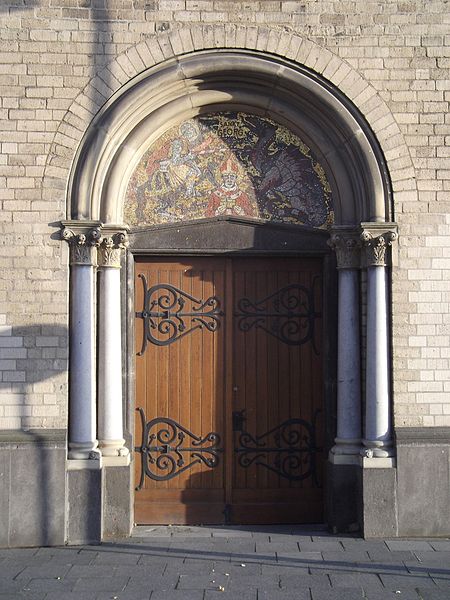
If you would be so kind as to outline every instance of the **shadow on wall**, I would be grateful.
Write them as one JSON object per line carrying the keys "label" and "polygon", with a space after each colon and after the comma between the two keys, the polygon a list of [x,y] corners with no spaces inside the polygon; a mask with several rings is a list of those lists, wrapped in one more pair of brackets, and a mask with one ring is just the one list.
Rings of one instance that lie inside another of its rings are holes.
{"label": "shadow on wall", "polygon": [[23,546],[63,544],[65,540],[64,526],[66,437],[66,406],[61,406],[60,398],[67,398],[67,343],[68,327],[57,325],[36,325],[12,327],[2,324],[0,328],[0,404],[2,411],[0,434],[0,489],[10,491],[0,495],[0,513],[5,517],[0,520],[0,546]]}
{"label": "shadow on wall", "polygon": [[40,0],[3,0],[3,2],[0,6],[0,14],[5,13],[9,13],[12,17],[16,14],[25,10],[30,10],[35,7],[40,5]]}
{"label": "shadow on wall", "polygon": [[27,430],[37,428],[59,429],[67,427],[66,407],[61,407],[58,398],[67,397],[68,345],[68,327],[56,324],[9,326],[3,323],[0,327],[0,395],[3,414],[0,420],[0,429],[17,430]]}

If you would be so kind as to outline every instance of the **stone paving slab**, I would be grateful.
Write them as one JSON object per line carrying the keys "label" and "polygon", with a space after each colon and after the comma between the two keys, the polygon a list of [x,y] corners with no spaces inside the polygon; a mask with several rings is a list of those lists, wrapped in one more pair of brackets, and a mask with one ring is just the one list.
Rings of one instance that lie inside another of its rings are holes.
{"label": "stone paving slab", "polygon": [[364,593],[362,589],[358,587],[354,589],[352,588],[348,588],[343,591],[342,589],[336,590],[314,590],[312,593],[312,600],[360,600],[365,599]]}
{"label": "stone paving slab", "polygon": [[[258,599],[258,595],[259,593],[257,589],[253,589],[249,590],[246,590],[239,593],[239,598],[237,599],[235,591],[227,591],[207,590],[205,593],[204,600],[261,600],[265,600],[266,596],[263,596]],[[273,597],[273,589],[268,592],[267,600],[277,600],[277,596]],[[285,598],[285,600],[290,600],[289,598]]]}
{"label": "stone paving slab", "polygon": [[0,594],[0,600],[46,600],[46,593],[36,593],[20,592],[15,593],[10,593]]}
{"label": "stone paving slab", "polygon": [[45,578],[46,577],[41,578],[35,577],[27,582],[26,584],[23,584],[22,591],[41,592],[46,592],[55,591],[60,593],[69,591],[73,590],[77,580],[69,579]]}
{"label": "stone paving slab", "polygon": [[289,590],[285,589],[279,590],[262,590],[258,589],[258,600],[310,600],[311,595],[309,590]]}
{"label": "stone paving slab", "polygon": [[420,600],[448,600],[450,596],[448,591],[442,590],[438,590],[422,588],[418,588],[415,590]]}
{"label": "stone paving slab", "polygon": [[409,550],[398,550],[386,552],[386,546],[384,549],[370,550],[367,552],[370,560],[373,561],[385,563],[390,562],[399,563],[406,561],[410,561],[418,563],[418,559],[415,553]]}
{"label": "stone paving slab", "polygon": [[415,575],[410,574],[406,575],[387,575],[381,574],[380,578],[385,588],[392,591],[410,589],[420,587],[425,588],[430,587],[435,588],[436,584],[431,577],[426,574],[422,575]]}
{"label": "stone paving slab", "polygon": [[[100,596],[95,592],[67,592],[53,591],[55,592],[50,592],[45,596],[45,600],[99,600]],[[111,594],[107,592],[107,595],[103,596],[104,600],[111,600]],[[144,599],[149,600],[149,595]],[[134,600],[141,600],[143,599],[137,598]]]}
{"label": "stone paving slab", "polygon": [[[148,600],[154,592],[148,590],[146,591],[143,590],[138,592],[134,591],[128,591],[122,592],[115,598],[120,598],[120,600]],[[116,596],[111,596],[111,593],[105,592],[96,596],[95,600],[111,600]],[[84,600],[84,598],[80,596],[79,600]]]}
{"label": "stone paving slab", "polygon": [[175,590],[169,593],[166,591],[156,591],[151,594],[151,600],[204,600],[204,591],[196,590]]}
{"label": "stone paving slab", "polygon": [[331,574],[329,577],[333,588],[344,588],[379,589],[383,587],[379,575],[374,573],[347,572],[343,573]]}
{"label": "stone paving slab", "polygon": [[389,540],[385,542],[391,551],[396,550],[428,551],[433,549],[431,545],[428,541],[418,540]]}
{"label": "stone paving slab", "polygon": [[394,591],[395,592],[384,590],[364,590],[365,597],[364,595],[365,600],[422,600],[415,590],[405,590],[405,589]]}
{"label": "stone paving slab", "polygon": [[423,565],[433,565],[435,564],[450,565],[450,551],[444,551],[436,550],[438,551],[416,552],[414,553],[419,563]]}
{"label": "stone paving slab", "polygon": [[395,600],[450,600],[450,540],[363,540],[355,536],[334,536],[321,529],[294,527],[222,527],[174,527],[139,527],[131,538],[112,541],[101,545],[56,548],[0,549],[0,600],[178,600]]}

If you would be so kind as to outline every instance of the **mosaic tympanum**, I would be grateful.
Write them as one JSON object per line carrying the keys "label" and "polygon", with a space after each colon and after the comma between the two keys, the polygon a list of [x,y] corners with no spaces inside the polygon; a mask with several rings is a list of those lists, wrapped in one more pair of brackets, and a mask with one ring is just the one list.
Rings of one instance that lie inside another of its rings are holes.
{"label": "mosaic tympanum", "polygon": [[323,228],[333,222],[331,190],[323,169],[300,138],[288,129],[268,118],[240,112],[221,112],[197,116],[169,129],[146,151],[133,173],[128,186],[124,212],[125,221],[133,227],[198,219],[223,215],[244,216],[279,222]]}

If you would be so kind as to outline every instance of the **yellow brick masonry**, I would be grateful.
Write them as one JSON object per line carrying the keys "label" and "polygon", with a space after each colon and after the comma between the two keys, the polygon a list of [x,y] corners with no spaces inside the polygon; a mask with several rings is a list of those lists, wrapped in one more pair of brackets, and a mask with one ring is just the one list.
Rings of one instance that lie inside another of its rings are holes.
{"label": "yellow brick masonry", "polygon": [[247,48],[276,54],[304,64],[333,82],[355,103],[377,135],[388,164],[394,188],[394,217],[400,228],[398,255],[393,273],[394,408],[396,425],[450,425],[450,166],[450,15],[447,1],[409,0],[319,1],[96,0],[3,0],[0,6],[0,140],[0,428],[33,427],[65,427],[67,416],[67,251],[57,238],[55,223],[67,216],[65,192],[69,172],[77,146],[91,119],[116,90],[146,68],[179,54],[205,48],[230,47]]}

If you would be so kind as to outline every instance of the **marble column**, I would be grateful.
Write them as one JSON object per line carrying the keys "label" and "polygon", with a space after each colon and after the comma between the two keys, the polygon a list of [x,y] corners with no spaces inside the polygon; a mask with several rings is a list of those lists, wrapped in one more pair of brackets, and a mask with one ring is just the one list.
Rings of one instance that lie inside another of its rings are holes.
{"label": "marble column", "polygon": [[69,222],[62,222],[62,237],[70,246],[70,321],[69,344],[70,353],[69,366],[69,447],[68,458],[73,459],[99,459],[96,434],[96,372],[95,349],[95,272],[98,244],[101,236],[98,222],[75,221]]}
{"label": "marble column", "polygon": [[[360,252],[360,242],[358,233],[345,228],[335,228],[328,243],[336,253],[338,273],[338,341],[337,398],[337,436],[331,452],[334,455],[359,455],[361,448],[361,397],[360,374],[360,320],[359,316],[360,306],[359,282]],[[345,459],[339,461],[345,462]]]}
{"label": "marble column", "polygon": [[98,251],[99,277],[99,315],[98,338],[98,428],[99,446],[103,457],[127,457],[129,450],[124,446],[123,429],[122,372],[121,290],[120,274],[121,254],[128,242],[126,232],[122,230],[102,228],[103,236]]}
{"label": "marble column", "polygon": [[362,453],[366,458],[388,458],[393,456],[391,424],[390,375],[389,309],[386,265],[387,267],[387,249],[397,237],[396,228],[388,224],[362,223],[361,240],[365,249],[364,264],[367,268],[367,335],[366,358],[366,395],[365,428],[363,443],[365,447]]}

